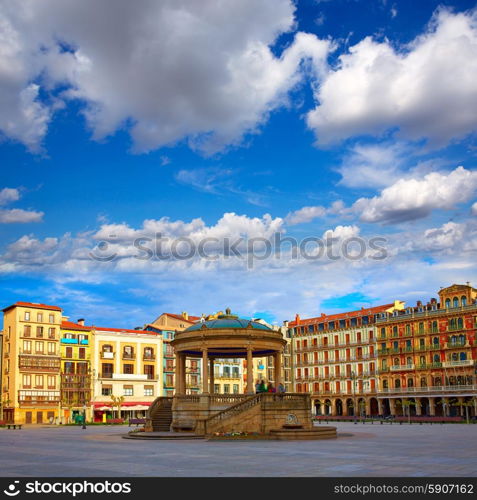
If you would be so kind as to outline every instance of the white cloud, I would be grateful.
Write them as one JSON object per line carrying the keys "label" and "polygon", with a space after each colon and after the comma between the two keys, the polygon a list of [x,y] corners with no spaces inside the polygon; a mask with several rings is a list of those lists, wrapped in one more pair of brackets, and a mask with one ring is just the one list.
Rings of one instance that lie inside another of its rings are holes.
{"label": "white cloud", "polygon": [[4,205],[16,201],[20,198],[20,194],[18,189],[14,188],[3,188],[0,192],[0,205]]}
{"label": "white cloud", "polygon": [[402,50],[395,49],[389,41],[378,42],[368,37],[349,49],[349,53],[341,55],[339,66],[328,74],[317,89],[315,97],[319,105],[307,115],[308,125],[316,132],[318,144],[329,144],[349,137],[367,134],[378,135],[398,127],[400,136],[412,140],[427,139],[436,147],[472,133],[477,128],[477,87],[474,82],[477,71],[477,11],[455,14],[441,8],[434,17],[427,31]]}
{"label": "white cloud", "polygon": [[[133,138],[135,151],[144,152],[185,139],[195,148],[211,153],[238,142],[246,132],[255,132],[272,110],[287,103],[287,94],[302,78],[301,60],[311,59],[313,73],[323,72],[330,42],[318,40],[313,34],[297,33],[293,41],[280,57],[275,57],[270,48],[277,36],[294,28],[294,3],[290,0],[243,0],[239,2],[180,0],[144,0],[140,7],[126,0],[68,2],[63,0],[24,1],[20,9],[14,0],[2,0],[3,47],[0,52],[0,94],[4,96],[0,116],[0,127],[6,135],[25,144],[32,150],[39,147],[54,109],[55,88],[62,84],[61,99],[78,99],[83,102],[85,115],[96,139],[101,139],[125,127]],[[49,99],[38,101],[39,85],[48,93]],[[34,79],[40,83],[29,84]]]}
{"label": "white cloud", "polygon": [[448,174],[435,172],[430,173],[419,179],[415,178],[401,179],[383,190],[380,195],[372,198],[361,198],[354,203],[352,208],[355,212],[360,214],[360,219],[365,222],[396,223],[418,219],[428,216],[435,209],[453,209],[457,204],[467,202],[473,197],[477,188],[477,171],[470,171],[460,166]]}
{"label": "white cloud", "polygon": [[327,212],[326,208],[321,206],[305,206],[298,210],[288,214],[285,220],[288,225],[294,225],[302,223],[306,223],[312,221],[313,219],[325,216]]}
{"label": "white cloud", "polygon": [[471,213],[474,215],[477,215],[477,202],[476,202],[472,205],[471,209]]}
{"label": "white cloud", "polygon": [[0,223],[6,224],[7,223],[32,223],[41,222],[43,218],[44,213],[35,211],[29,211],[21,209],[10,209],[6,210],[0,210]]}

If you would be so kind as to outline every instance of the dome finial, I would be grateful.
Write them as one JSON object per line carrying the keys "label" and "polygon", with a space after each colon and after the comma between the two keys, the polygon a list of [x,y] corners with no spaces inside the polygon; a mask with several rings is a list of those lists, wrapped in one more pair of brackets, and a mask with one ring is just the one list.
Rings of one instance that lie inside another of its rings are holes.
{"label": "dome finial", "polygon": [[231,311],[230,307],[227,307],[226,310],[226,315],[231,315]]}

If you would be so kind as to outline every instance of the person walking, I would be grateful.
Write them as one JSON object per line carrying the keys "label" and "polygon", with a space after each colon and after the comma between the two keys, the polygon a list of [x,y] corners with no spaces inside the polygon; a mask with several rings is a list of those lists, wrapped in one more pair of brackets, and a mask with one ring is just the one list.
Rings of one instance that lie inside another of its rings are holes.
{"label": "person walking", "polygon": [[265,380],[261,380],[258,391],[259,393],[266,392],[267,392],[267,387],[264,381]]}
{"label": "person walking", "polygon": [[286,392],[285,385],[284,387],[283,383],[280,383],[278,387],[278,392],[280,393],[284,393]]}
{"label": "person walking", "polygon": [[268,387],[267,392],[272,393],[276,393],[276,389],[273,385],[272,383],[269,383]]}

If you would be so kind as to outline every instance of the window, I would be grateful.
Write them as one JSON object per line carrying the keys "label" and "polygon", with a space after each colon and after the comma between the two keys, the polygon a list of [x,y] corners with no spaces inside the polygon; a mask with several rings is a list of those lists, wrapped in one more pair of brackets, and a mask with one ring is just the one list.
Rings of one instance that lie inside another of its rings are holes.
{"label": "window", "polygon": [[66,347],[65,352],[65,357],[68,358],[72,358],[73,356],[73,349],[70,345],[69,347]]}
{"label": "window", "polygon": [[230,392],[230,385],[228,384],[224,384],[224,394],[229,394]]}
{"label": "window", "polygon": [[151,380],[154,379],[154,366],[152,365],[144,365],[144,374],[148,376],[146,377]]}
{"label": "window", "polygon": [[409,387],[414,387],[414,381],[411,377],[409,380],[408,378],[407,385]]}
{"label": "window", "polygon": [[133,386],[128,385],[127,387],[126,385],[123,387],[124,391],[124,396],[132,396],[134,395]]}
{"label": "window", "polygon": [[24,339],[23,344],[23,353],[31,353],[32,343],[31,341],[25,341]]}
{"label": "window", "polygon": [[223,373],[224,377],[230,377],[230,367],[228,366],[224,366],[223,369]]}
{"label": "window", "polygon": [[461,304],[462,306],[466,306],[467,304],[467,300],[466,296],[462,296],[461,299]]}
{"label": "window", "polygon": [[23,375],[22,380],[23,388],[31,388],[31,375]]}
{"label": "window", "polygon": [[152,347],[145,347],[144,350],[144,359],[154,359],[154,351]]}
{"label": "window", "polygon": [[55,343],[51,342],[48,342],[48,354],[54,355],[56,352],[56,347]]}
{"label": "window", "polygon": [[214,384],[214,391],[215,393],[219,393],[220,389],[220,385],[218,384]]}
{"label": "window", "polygon": [[445,300],[445,306],[446,308],[450,308],[451,302],[449,298]]}
{"label": "window", "polygon": [[83,334],[79,334],[78,337],[79,344],[80,343],[88,343],[88,335]]}
{"label": "window", "polygon": [[392,330],[393,336],[396,337],[398,336],[398,327],[396,326],[394,326]]}
{"label": "window", "polygon": [[25,311],[24,318],[25,321],[30,321],[30,313],[29,311]]}
{"label": "window", "polygon": [[153,396],[154,394],[154,390],[153,386],[144,386],[144,396]]}
{"label": "window", "polygon": [[234,366],[233,368],[232,366],[232,374],[233,378],[238,378],[239,376],[239,368],[238,366]]}
{"label": "window", "polygon": [[101,393],[104,396],[111,396],[112,394],[112,386],[102,386]]}
{"label": "window", "polygon": [[37,313],[37,322],[41,322],[39,323],[43,322],[43,314],[41,313]]}
{"label": "window", "polygon": [[64,365],[64,373],[67,374],[74,374],[75,372],[75,364],[72,362],[65,362]]}
{"label": "window", "polygon": [[43,338],[43,327],[41,326],[37,326],[36,332],[36,336],[41,338],[42,336]]}
{"label": "window", "polygon": [[86,349],[82,347],[80,347],[79,350],[79,359],[85,359],[86,357]]}
{"label": "window", "polygon": [[54,314],[50,314],[49,317],[49,321],[50,323],[54,323],[55,321],[55,319]]}
{"label": "window", "polygon": [[24,328],[24,336],[26,337],[30,337],[31,335],[31,326],[29,325],[25,325]]}
{"label": "window", "polygon": [[453,307],[455,308],[459,307],[459,299],[456,297],[454,297],[453,300]]}
{"label": "window", "polygon": [[35,375],[35,387],[38,388],[43,388],[44,383],[43,376],[44,375]]}
{"label": "window", "polygon": [[238,394],[239,392],[239,385],[237,384],[233,384],[233,392],[234,394]]}
{"label": "window", "polygon": [[126,374],[133,374],[134,372],[134,365],[132,364],[124,364],[123,367],[123,373]]}
{"label": "window", "polygon": [[48,330],[48,336],[50,339],[54,339],[55,337],[55,328],[51,327],[49,327]]}
{"label": "window", "polygon": [[79,374],[86,375],[88,372],[88,363],[78,362],[77,365],[77,373]]}
{"label": "window", "polygon": [[134,350],[132,346],[125,346],[123,349],[123,358],[126,359],[133,359],[134,357]]}
{"label": "window", "polygon": [[42,354],[44,351],[44,343],[42,342],[35,342],[35,349],[36,353],[38,353]]}
{"label": "window", "polygon": [[53,376],[49,375],[47,378],[47,383],[48,389],[55,389],[56,387],[56,378]]}
{"label": "window", "polygon": [[105,378],[112,378],[113,370],[113,364],[109,363],[102,363],[102,377]]}

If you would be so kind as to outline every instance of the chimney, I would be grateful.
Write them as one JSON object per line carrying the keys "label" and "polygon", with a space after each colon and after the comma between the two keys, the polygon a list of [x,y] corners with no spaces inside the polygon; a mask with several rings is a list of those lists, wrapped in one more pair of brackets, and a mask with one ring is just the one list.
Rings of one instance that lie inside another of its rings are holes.
{"label": "chimney", "polygon": [[300,315],[298,314],[297,313],[295,317],[295,321],[298,325],[300,322]]}
{"label": "chimney", "polygon": [[182,317],[186,320],[188,320],[188,313],[186,312],[182,312]]}
{"label": "chimney", "polygon": [[77,320],[77,323],[82,326],[84,326],[85,319],[83,318],[81,318]]}

